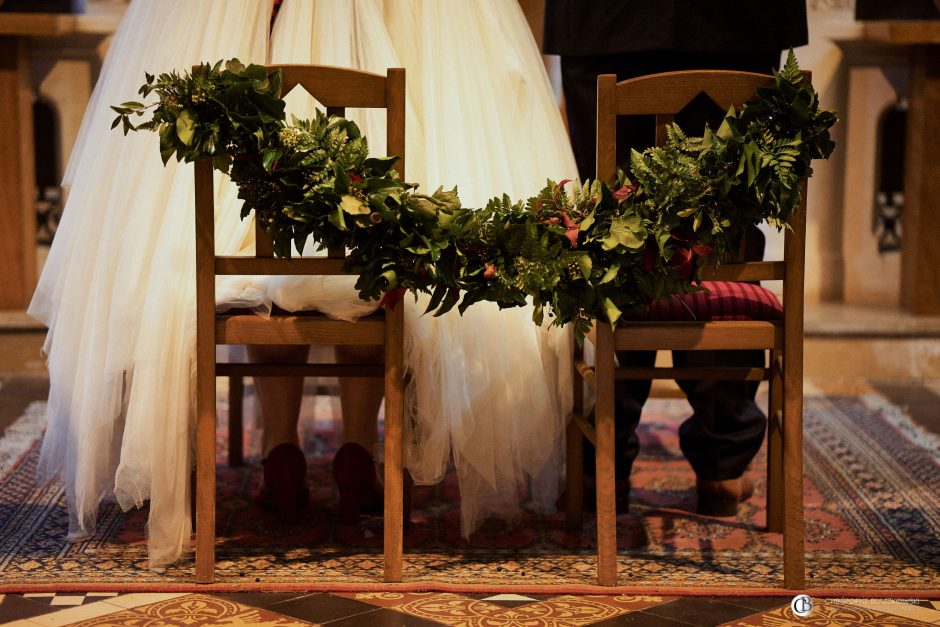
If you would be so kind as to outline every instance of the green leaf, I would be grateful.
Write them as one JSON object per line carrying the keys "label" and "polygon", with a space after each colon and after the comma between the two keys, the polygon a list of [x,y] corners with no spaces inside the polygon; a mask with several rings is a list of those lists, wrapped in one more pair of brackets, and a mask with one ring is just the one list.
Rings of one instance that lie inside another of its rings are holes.
{"label": "green leaf", "polygon": [[729,118],[733,118],[735,114],[734,107],[730,107],[716,133],[719,138],[725,141],[732,139],[733,135],[733,131],[731,126],[729,123]]}
{"label": "green leaf", "polygon": [[[630,249],[638,249],[643,246],[645,238],[645,230],[641,226],[641,219],[637,215],[626,217],[618,217],[613,219],[611,225],[610,234],[602,240],[602,246],[604,250],[612,250],[620,245]],[[641,232],[644,237],[637,237]]]}
{"label": "green leaf", "polygon": [[613,326],[615,325],[622,315],[621,311],[610,299],[605,297],[602,303],[603,309],[609,323]]}
{"label": "green leaf", "polygon": [[602,285],[607,283],[615,279],[619,272],[620,266],[620,262],[613,262],[598,284],[598,285]]}
{"label": "green leaf", "polygon": [[582,231],[586,231],[594,224],[595,220],[595,211],[591,211],[579,224],[579,226]]}
{"label": "green leaf", "polygon": [[437,310],[434,314],[434,317],[438,317],[451,310],[460,298],[460,290],[453,288],[447,290],[445,297]]}
{"label": "green leaf", "polygon": [[400,158],[396,156],[390,156],[381,158],[375,157],[367,159],[363,162],[363,167],[371,170],[374,175],[380,177],[385,176],[398,160]]}
{"label": "green leaf", "polygon": [[384,291],[390,290],[396,288],[398,285],[397,273],[393,270],[388,270],[383,272],[381,276],[385,283]]}
{"label": "green leaf", "polygon": [[340,206],[343,211],[351,215],[365,215],[371,213],[370,207],[358,198],[348,194],[342,196]]}
{"label": "green leaf", "polygon": [[440,305],[450,288],[446,283],[440,281],[436,286],[433,292],[428,305],[424,313],[428,313],[436,309]]}
{"label": "green leaf", "polygon": [[262,166],[266,171],[270,172],[273,165],[277,160],[281,158],[282,154],[280,150],[264,150],[262,153]]}
{"label": "green leaf", "polygon": [[176,134],[180,141],[186,146],[192,145],[195,131],[195,120],[194,113],[188,109],[184,109],[179,115],[176,120]]}
{"label": "green leaf", "polygon": [[245,71],[245,64],[237,59],[231,59],[225,62],[225,69],[235,74],[240,74]]}
{"label": "green leaf", "polygon": [[588,254],[583,254],[578,257],[579,268],[581,272],[582,277],[586,280],[590,280],[593,262],[591,256]]}
{"label": "green leaf", "polygon": [[328,219],[331,224],[341,231],[345,231],[348,230],[345,223],[344,212],[341,207],[337,207],[335,211],[331,212]]}

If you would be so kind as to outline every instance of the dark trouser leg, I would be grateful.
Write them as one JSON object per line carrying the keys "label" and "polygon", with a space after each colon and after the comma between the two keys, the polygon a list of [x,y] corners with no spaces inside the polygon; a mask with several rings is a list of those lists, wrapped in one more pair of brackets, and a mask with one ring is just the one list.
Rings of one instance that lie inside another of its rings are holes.
{"label": "dark trouser leg", "polygon": [[[740,477],[759,450],[764,438],[767,419],[754,400],[759,382],[697,381],[678,381],[694,411],[693,415],[679,427],[680,446],[699,479],[710,480],[726,480]],[[708,365],[763,367],[765,354],[761,351],[676,351],[672,356],[677,367]]]}
{"label": "dark trouser leg", "polygon": [[[639,443],[636,430],[640,420],[643,406],[648,398],[651,386],[651,380],[640,381],[618,380],[615,384],[615,476],[618,481],[629,479],[633,463],[639,452]],[[652,367],[655,362],[655,352],[649,351],[617,352],[617,357],[620,364],[641,367]],[[584,460],[585,474],[593,476],[595,471],[594,448],[586,441]]]}

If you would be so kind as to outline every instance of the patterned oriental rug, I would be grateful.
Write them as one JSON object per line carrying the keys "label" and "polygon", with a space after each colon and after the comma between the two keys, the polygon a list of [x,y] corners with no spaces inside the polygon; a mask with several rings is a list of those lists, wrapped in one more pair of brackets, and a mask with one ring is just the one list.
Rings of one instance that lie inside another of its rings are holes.
{"label": "patterned oriental rug", "polygon": [[[158,573],[148,570],[144,532],[147,511],[122,512],[113,504],[102,505],[97,536],[78,544],[66,544],[67,512],[61,485],[37,486],[34,477],[44,404],[36,402],[0,443],[0,591],[28,591],[50,586],[58,590],[182,590],[237,589],[278,590],[500,591],[572,593],[612,592],[595,587],[594,527],[589,518],[581,535],[565,533],[562,513],[545,516],[527,513],[512,523],[492,519],[468,541],[459,536],[458,494],[453,473],[439,486],[416,488],[412,530],[406,534],[404,584],[382,584],[382,518],[370,518],[355,526],[337,524],[337,499],[329,467],[336,444],[331,397],[306,397],[302,436],[308,456],[312,504],[300,525],[281,526],[251,500],[260,474],[257,456],[242,468],[219,467],[217,583],[210,587],[194,585],[192,559]],[[878,596],[900,591],[925,597],[940,597],[940,448],[936,437],[925,433],[880,396],[808,396],[805,414],[806,465],[805,504],[808,586],[817,594]],[[640,428],[642,453],[634,470],[631,512],[619,518],[619,589],[636,594],[782,594],[782,536],[764,532],[764,453],[755,460],[756,493],[736,518],[710,518],[694,515],[694,476],[680,453],[676,432],[689,410],[684,400],[651,400]]]}

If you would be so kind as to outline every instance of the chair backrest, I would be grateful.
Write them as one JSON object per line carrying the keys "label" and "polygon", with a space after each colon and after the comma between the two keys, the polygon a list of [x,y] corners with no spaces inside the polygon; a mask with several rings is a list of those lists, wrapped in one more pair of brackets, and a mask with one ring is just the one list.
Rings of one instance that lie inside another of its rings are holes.
{"label": "chair backrest", "polygon": [[[724,111],[732,106],[739,107],[754,96],[756,89],[773,81],[773,77],[763,74],[717,70],[690,70],[649,75],[617,82],[615,75],[600,75],[597,84],[596,178],[611,182],[616,175],[617,117],[629,115],[655,115],[657,146],[665,142],[667,128],[687,105],[703,93]],[[802,184],[802,203],[796,215],[791,218],[785,237],[784,261],[736,262],[703,268],[702,279],[737,281],[784,280],[784,302],[802,308],[805,253],[806,180]],[[806,80],[811,80],[810,72],[804,72]]]}
{"label": "chair backrest", "polygon": [[[401,177],[405,177],[405,69],[391,67],[384,76],[370,72],[330,66],[302,65],[271,65],[267,68],[281,70],[284,95],[299,85],[327,109],[327,114],[344,116],[346,108],[386,108],[386,141],[388,154],[399,156],[395,168]],[[231,275],[262,274],[342,274],[344,250],[330,249],[326,258],[274,259],[272,238],[255,222],[256,257],[215,256],[212,167],[209,159],[196,162],[196,199],[197,267],[201,273],[204,268],[214,268],[213,274]]]}
{"label": "chair backrest", "polygon": [[[282,73],[282,93],[286,95],[297,86],[301,87],[326,108],[327,114],[343,117],[347,108],[385,108],[387,112],[386,130],[387,154],[400,157],[394,166],[404,181],[405,173],[405,69],[391,68],[385,76],[368,72],[332,66],[292,65],[268,65],[269,70],[279,69]],[[273,250],[270,238],[256,222],[256,256],[273,257]],[[343,250],[329,250],[329,258],[343,258]]]}

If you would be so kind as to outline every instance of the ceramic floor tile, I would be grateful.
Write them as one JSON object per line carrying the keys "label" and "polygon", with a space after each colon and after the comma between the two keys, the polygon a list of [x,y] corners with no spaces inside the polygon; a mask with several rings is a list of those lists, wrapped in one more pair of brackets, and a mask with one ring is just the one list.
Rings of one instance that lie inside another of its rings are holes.
{"label": "ceramic floor tile", "polygon": [[[438,627],[444,624],[439,622],[406,614],[391,610],[379,608],[369,612],[322,624],[326,627]],[[489,623],[495,626],[499,623]]]}
{"label": "ceramic floor tile", "polygon": [[190,595],[187,593],[129,593],[131,594],[120,595],[106,600],[105,602],[113,606],[126,609],[131,609],[140,606],[159,602]]}
{"label": "ceramic floor tile", "polygon": [[0,602],[0,624],[5,624],[16,620],[34,617],[54,611],[47,603],[31,599],[15,594],[2,595]]}
{"label": "ceramic floor tile", "polygon": [[340,596],[351,599],[374,606],[385,608],[394,608],[416,600],[426,599],[437,594],[433,592],[353,592],[349,593],[338,593],[334,596]]}
{"label": "ceramic floor tile", "polygon": [[118,596],[119,593],[113,592],[85,592],[81,593],[71,592],[44,592],[40,593],[26,593],[21,596],[31,601],[54,607],[62,607],[75,606],[92,603]]}
{"label": "ceramic floor tile", "polygon": [[274,604],[310,596],[310,592],[287,592],[283,593],[275,592],[236,592],[232,593],[212,593],[208,595],[259,608],[267,608]]}
{"label": "ceramic floor tile", "polygon": [[100,601],[92,603],[63,609],[29,619],[32,624],[47,627],[57,627],[85,621],[120,612],[122,609],[104,601]]}
{"label": "ceramic floor tile", "polygon": [[457,594],[443,593],[411,597],[391,607],[397,611],[421,618],[449,625],[484,624],[529,624],[569,626],[589,625],[647,607],[663,601],[661,597],[614,596],[592,595],[585,596],[563,595],[507,607],[496,603]]}
{"label": "ceramic floor tile", "polygon": [[774,609],[788,605],[790,602],[790,597],[729,597],[722,599],[724,602],[760,611]]}
{"label": "ceramic floor tile", "polygon": [[689,627],[690,623],[682,622],[640,611],[636,611],[596,623],[592,623],[590,627]]}
{"label": "ceramic floor tile", "polygon": [[266,609],[286,615],[317,623],[324,623],[376,611],[376,606],[346,597],[337,595],[321,593],[319,594],[311,594],[297,598],[276,603],[266,606]]}
{"label": "ceramic floor tile", "polygon": [[498,594],[482,598],[481,600],[484,601],[505,607],[515,607],[529,603],[538,602],[538,599],[527,596],[515,594]]}
{"label": "ceramic floor tile", "polygon": [[59,607],[76,606],[84,604],[86,598],[84,594],[74,595],[68,595],[58,594],[52,598],[50,605]]}
{"label": "ceramic floor tile", "polygon": [[717,598],[705,597],[686,597],[644,609],[646,613],[688,623],[702,627],[713,626],[754,614],[754,610],[749,608],[731,604]]}
{"label": "ceramic floor tile", "polygon": [[76,624],[72,627],[101,627],[123,625],[162,625],[167,627],[205,625],[248,625],[278,627],[308,627],[311,623],[282,615],[265,609],[254,607],[204,594],[188,594],[166,599],[158,602],[118,611],[113,614],[94,617]]}

